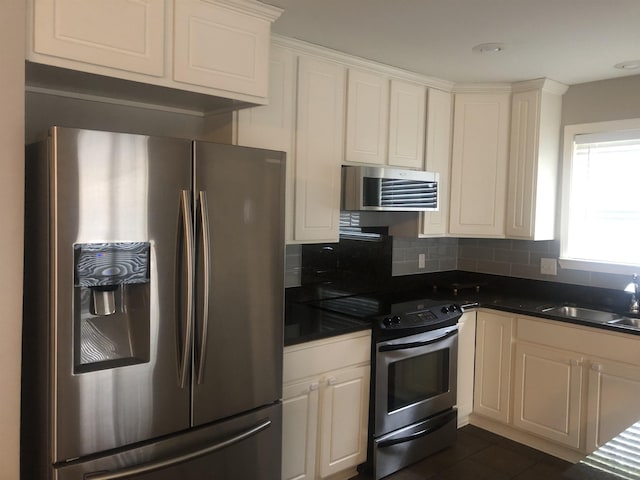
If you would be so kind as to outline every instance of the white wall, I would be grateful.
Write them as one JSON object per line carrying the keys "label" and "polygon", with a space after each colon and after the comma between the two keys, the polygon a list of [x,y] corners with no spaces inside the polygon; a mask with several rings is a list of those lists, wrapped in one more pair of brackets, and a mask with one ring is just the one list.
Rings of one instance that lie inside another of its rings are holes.
{"label": "white wall", "polygon": [[0,4],[0,117],[0,224],[2,229],[0,236],[0,304],[2,311],[0,319],[0,397],[0,480],[14,480],[19,478],[20,369],[22,306],[23,195],[24,175],[24,40],[24,0],[3,0]]}
{"label": "white wall", "polygon": [[580,84],[571,86],[563,97],[562,114],[562,125],[586,123],[634,118],[640,118],[640,75]]}

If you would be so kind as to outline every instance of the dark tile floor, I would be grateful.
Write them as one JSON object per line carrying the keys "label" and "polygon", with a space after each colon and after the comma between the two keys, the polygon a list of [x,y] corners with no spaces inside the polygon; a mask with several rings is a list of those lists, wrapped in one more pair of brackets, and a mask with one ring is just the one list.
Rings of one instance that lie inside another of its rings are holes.
{"label": "dark tile floor", "polygon": [[[563,472],[569,468],[571,464],[552,456],[473,426],[466,426],[459,430],[456,444],[402,470],[385,478],[384,480],[539,480],[561,480]],[[371,480],[368,476],[360,474],[350,480]]]}

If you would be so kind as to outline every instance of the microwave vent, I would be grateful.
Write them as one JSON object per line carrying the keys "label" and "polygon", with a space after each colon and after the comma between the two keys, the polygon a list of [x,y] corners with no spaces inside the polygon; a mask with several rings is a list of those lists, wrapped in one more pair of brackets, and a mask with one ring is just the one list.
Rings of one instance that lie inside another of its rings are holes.
{"label": "microwave vent", "polygon": [[381,167],[357,166],[342,166],[342,204],[343,210],[356,211],[393,211],[398,212],[437,211],[439,206],[439,194],[438,190],[439,174],[434,172]]}

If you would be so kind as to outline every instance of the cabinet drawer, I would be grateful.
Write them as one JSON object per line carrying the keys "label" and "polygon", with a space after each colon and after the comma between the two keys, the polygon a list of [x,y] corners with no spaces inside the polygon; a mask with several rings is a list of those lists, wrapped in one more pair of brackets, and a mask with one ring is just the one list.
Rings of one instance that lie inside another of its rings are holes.
{"label": "cabinet drawer", "polygon": [[516,324],[516,337],[520,340],[549,346],[568,351],[585,353],[591,356],[596,356],[632,364],[640,365],[640,337],[622,333],[612,332],[606,330],[567,324],[528,317],[518,317]]}
{"label": "cabinet drawer", "polygon": [[353,365],[361,364],[370,362],[371,348],[371,331],[363,331],[302,344],[286,347],[284,353],[284,384],[297,380]]}

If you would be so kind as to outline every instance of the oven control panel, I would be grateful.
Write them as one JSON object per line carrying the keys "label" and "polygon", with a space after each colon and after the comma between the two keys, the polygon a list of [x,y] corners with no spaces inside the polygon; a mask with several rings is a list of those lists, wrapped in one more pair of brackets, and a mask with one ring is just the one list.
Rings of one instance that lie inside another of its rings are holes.
{"label": "oven control panel", "polygon": [[455,304],[448,304],[446,305],[440,305],[429,309],[412,312],[406,312],[394,314],[390,314],[380,318],[378,322],[378,327],[382,330],[400,330],[423,329],[433,326],[441,326],[443,322],[457,323],[458,318],[462,315],[462,308]]}

